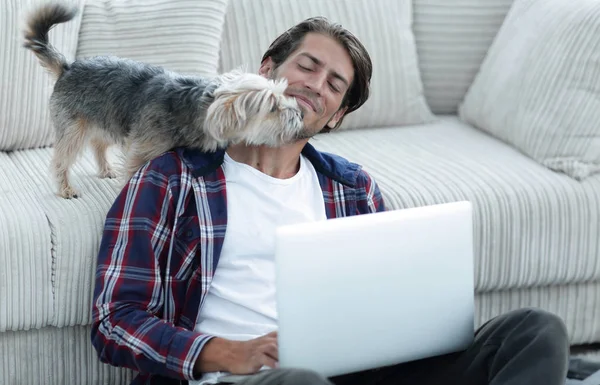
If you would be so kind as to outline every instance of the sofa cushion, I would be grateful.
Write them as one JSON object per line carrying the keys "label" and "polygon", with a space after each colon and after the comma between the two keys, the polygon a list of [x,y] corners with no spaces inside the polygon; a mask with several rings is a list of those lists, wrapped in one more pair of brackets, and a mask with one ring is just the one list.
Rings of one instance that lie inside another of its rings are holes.
{"label": "sofa cushion", "polygon": [[487,320],[513,310],[531,307],[543,309],[559,316],[564,320],[572,345],[597,343],[600,339],[600,281],[594,281],[581,283],[575,283],[564,285],[545,286],[480,293],[475,296],[476,324],[480,325]]}
{"label": "sofa cushion", "polygon": [[18,167],[6,153],[0,152],[0,298],[0,332],[8,330],[21,330],[41,327],[49,324],[53,317],[52,261],[51,252],[52,247],[50,230],[46,217],[37,200],[28,187],[23,176]]}
{"label": "sofa cushion", "polygon": [[185,73],[209,76],[213,76],[217,74],[221,34],[227,4],[227,0],[204,0],[200,1],[180,0],[165,1],[129,0],[87,0],[84,11],[77,57],[86,57],[100,55],[115,55],[166,67],[171,70]]}
{"label": "sofa cushion", "polygon": [[[341,129],[369,127],[394,126],[427,122],[432,121],[433,117],[424,99],[412,27],[412,1],[380,0],[376,1],[366,0],[340,1],[307,0],[300,3],[295,0],[231,0],[226,17],[222,45],[221,71],[228,71],[242,66],[253,73],[259,70],[261,57],[274,39],[293,25],[309,17],[316,16],[324,16],[341,24],[355,34],[362,42],[370,54],[373,64],[372,86],[370,98],[361,108],[345,117]],[[377,19],[377,29],[364,21]]]}
{"label": "sofa cushion", "polygon": [[[136,373],[131,370],[100,363],[90,340],[91,326],[77,326],[62,328],[49,327],[36,330],[0,333],[0,373],[0,384],[36,384],[40,382],[40,373],[52,373],[44,377],[44,385],[98,384],[129,385]],[[573,344],[590,343],[600,341],[600,303],[597,298],[600,291],[600,282],[592,282],[584,284],[552,287],[546,287],[487,293],[476,295],[475,327],[479,327],[493,317],[513,309],[533,306],[548,310],[558,315],[564,320]]]}
{"label": "sofa cushion", "polygon": [[101,362],[98,358],[98,354],[91,343],[91,326],[76,326],[63,328],[49,327],[34,330],[0,333],[0,384],[7,385],[39,384],[48,385],[129,385],[137,373],[130,369],[115,366]]}
{"label": "sofa cushion", "polygon": [[470,199],[474,206],[475,271],[476,287],[479,292],[534,286],[562,284],[600,279],[600,175],[578,182],[562,174],[554,173],[507,145],[453,117],[445,117],[438,123],[416,127],[374,129],[322,134],[311,140],[317,148],[337,153],[361,164],[372,174],[379,184],[388,208],[397,209]]}
{"label": "sofa cushion", "polygon": [[477,73],[482,62],[508,11],[513,0],[414,0],[414,31],[425,96],[432,111],[437,114],[453,114],[457,112],[459,105]]}
{"label": "sofa cushion", "polygon": [[[27,13],[37,6],[47,2],[43,0],[4,0],[1,7],[0,18],[0,45],[2,52],[0,59],[0,151],[5,151],[39,147],[53,144],[54,138],[48,107],[48,101],[54,81],[53,76],[41,66],[36,56],[29,50],[23,48],[23,28]],[[72,60],[75,55],[81,18],[81,13],[67,23],[57,25],[49,34],[49,41],[68,60]],[[82,5],[84,0],[67,0],[65,4]]]}
{"label": "sofa cushion", "polygon": [[512,145],[550,169],[564,173],[580,181],[600,171],[600,100],[597,95],[600,91],[600,57],[598,53],[597,39],[600,26],[600,3],[592,1],[572,2],[565,0],[516,0],[494,42],[460,109],[460,115],[464,120]]}
{"label": "sofa cushion", "polygon": [[[54,316],[50,325],[58,327],[89,324],[94,281],[96,259],[105,217],[119,190],[121,184],[117,180],[101,179],[96,176],[97,170],[91,151],[86,151],[73,168],[71,174],[71,181],[81,194],[81,198],[68,200],[57,196],[54,181],[50,177],[49,166],[53,149],[48,148],[28,151],[18,151],[11,154],[10,158],[18,169],[20,176],[28,185],[28,190],[34,197],[29,199],[37,204],[36,214],[44,220],[37,218],[33,225],[44,225],[48,233],[49,240],[45,246],[44,252],[52,262],[52,280]],[[111,152],[111,162],[120,161],[115,152]],[[19,256],[12,255],[10,260],[17,261]]]}

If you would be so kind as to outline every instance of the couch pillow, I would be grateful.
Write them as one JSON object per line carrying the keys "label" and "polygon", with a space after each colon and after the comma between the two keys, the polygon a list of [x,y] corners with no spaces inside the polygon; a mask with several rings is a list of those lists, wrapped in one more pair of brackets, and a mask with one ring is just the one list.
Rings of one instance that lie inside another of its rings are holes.
{"label": "couch pillow", "polygon": [[[52,144],[54,139],[48,108],[48,102],[55,78],[41,66],[36,56],[29,50],[23,48],[23,32],[27,15],[38,6],[47,3],[43,0],[3,0],[0,6],[0,45],[2,52],[0,56],[0,151],[7,151],[40,147]],[[49,32],[49,42],[69,60],[73,60],[75,56],[81,19],[81,11],[73,20],[56,26]],[[64,4],[83,6],[83,0],[67,0]]]}
{"label": "couch pillow", "polygon": [[600,3],[592,0],[584,0],[573,2],[569,0],[516,0],[506,18],[459,110],[460,118],[513,146],[550,169],[580,180],[600,171],[600,34]]}
{"label": "couch pillow", "polygon": [[412,32],[412,2],[393,0],[302,0],[230,0],[229,8],[227,12],[222,43],[222,72],[241,67],[253,72],[258,72],[262,55],[277,36],[295,24],[309,17],[316,16],[324,16],[340,24],[355,34],[367,48],[373,63],[373,70],[370,98],[360,109],[351,113],[344,118],[341,128],[350,128],[394,126],[431,122],[434,118],[425,100],[418,65],[414,36]]}
{"label": "couch pillow", "polygon": [[163,66],[170,70],[190,74],[212,76],[217,75],[221,34],[228,0],[173,0],[169,1],[155,0],[87,0],[83,16],[79,45],[77,51],[77,57],[89,57],[99,55],[114,55]]}
{"label": "couch pillow", "polygon": [[432,111],[437,114],[449,114],[456,115],[458,107],[462,101],[478,70],[513,1],[507,0],[414,0],[414,31],[425,96]]}

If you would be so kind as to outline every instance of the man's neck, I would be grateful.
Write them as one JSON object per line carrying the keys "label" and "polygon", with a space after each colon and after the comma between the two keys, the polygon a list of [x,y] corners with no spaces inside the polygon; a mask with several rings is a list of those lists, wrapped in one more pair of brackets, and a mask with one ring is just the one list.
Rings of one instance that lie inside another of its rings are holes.
{"label": "man's neck", "polygon": [[249,165],[255,168],[263,173],[275,178],[283,179],[287,179],[295,175],[299,170],[301,152],[308,140],[305,140],[292,144],[275,148],[263,146],[248,146],[244,144],[233,145],[227,148],[226,152],[235,161]]}

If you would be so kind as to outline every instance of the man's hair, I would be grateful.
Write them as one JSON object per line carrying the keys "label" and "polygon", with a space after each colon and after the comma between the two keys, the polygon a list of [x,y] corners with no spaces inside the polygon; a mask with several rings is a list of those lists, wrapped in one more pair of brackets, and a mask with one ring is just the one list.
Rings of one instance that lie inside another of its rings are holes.
{"label": "man's hair", "polygon": [[[372,64],[371,59],[366,49],[356,36],[338,24],[330,21],[324,17],[313,17],[305,20],[287,30],[274,40],[263,56],[261,62],[270,57],[276,68],[288,58],[290,54],[297,50],[307,33],[318,33],[332,38],[342,45],[350,56],[354,69],[354,78],[339,108],[347,107],[346,115],[362,106],[368,99],[370,91],[370,82],[372,74]],[[339,128],[344,117],[334,127]]]}

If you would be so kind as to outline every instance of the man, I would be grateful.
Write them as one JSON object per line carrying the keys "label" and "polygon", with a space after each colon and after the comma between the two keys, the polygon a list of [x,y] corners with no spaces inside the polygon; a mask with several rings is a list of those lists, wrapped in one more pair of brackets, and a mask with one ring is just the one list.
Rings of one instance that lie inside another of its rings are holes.
{"label": "man", "polygon": [[290,86],[286,94],[296,97],[303,109],[306,130],[295,142],[280,148],[251,147],[239,144],[211,154],[180,148],[168,152],[143,167],[123,189],[108,214],[99,254],[93,312],[92,342],[103,362],[140,371],[133,384],[176,384],[188,380],[192,383],[217,383],[223,374],[254,374],[242,384],[368,384],[383,383],[454,384],[563,384],[567,372],[568,341],[565,327],[558,317],[538,310],[520,310],[497,317],[478,330],[473,345],[464,352],[327,379],[309,371],[277,369],[277,317],[275,311],[273,244],[274,229],[279,225],[383,211],[385,205],[375,181],[357,165],[339,157],[318,152],[307,142],[312,135],[337,128],[345,115],[359,108],[368,98],[372,66],[364,46],[349,32],[323,18],[313,18],[298,24],[275,40],[263,58],[259,74],[273,78],[286,77]]}

